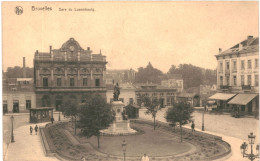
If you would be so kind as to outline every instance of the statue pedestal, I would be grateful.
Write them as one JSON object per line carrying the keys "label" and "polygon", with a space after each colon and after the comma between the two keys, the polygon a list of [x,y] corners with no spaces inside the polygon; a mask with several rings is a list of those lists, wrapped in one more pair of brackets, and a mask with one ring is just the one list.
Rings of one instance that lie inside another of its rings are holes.
{"label": "statue pedestal", "polygon": [[115,121],[110,125],[108,129],[102,130],[100,132],[105,135],[119,135],[121,134],[125,135],[129,134],[136,133],[136,131],[130,128],[130,121],[128,120],[123,120],[123,116],[122,115],[124,104],[120,101],[115,101],[111,103],[113,111],[115,111]]}

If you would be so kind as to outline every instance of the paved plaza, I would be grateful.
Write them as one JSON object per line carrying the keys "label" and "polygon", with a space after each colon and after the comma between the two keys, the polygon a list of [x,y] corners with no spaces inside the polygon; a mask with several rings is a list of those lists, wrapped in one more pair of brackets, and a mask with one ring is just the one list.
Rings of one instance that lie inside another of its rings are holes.
{"label": "paved plaza", "polygon": [[[59,160],[53,157],[45,157],[40,137],[40,135],[34,135],[36,134],[30,135],[29,130],[30,125],[35,126],[35,124],[28,124],[28,114],[21,114],[15,116],[14,127],[14,134],[15,142],[8,144],[10,141],[10,115],[3,116],[4,127],[4,148],[8,147],[8,151],[4,150],[4,160],[9,161],[23,160],[34,161],[48,160],[52,161]],[[251,132],[256,133],[258,128],[258,120],[251,118],[241,118],[237,119],[232,117],[229,115],[214,115],[206,113],[205,116],[205,129],[207,133],[214,134],[222,137],[224,141],[228,142],[231,146],[232,150],[232,154],[226,157],[218,160],[239,161],[247,161],[248,159],[242,157],[241,153],[239,148],[243,141],[247,141],[247,135]],[[193,116],[196,124],[196,130],[201,132],[201,123],[202,113],[194,112]],[[165,121],[164,117],[165,110],[161,110],[158,114],[157,120]],[[144,110],[140,110],[140,118],[152,120],[151,116],[144,114]],[[56,113],[54,114],[55,120],[58,120],[58,114]],[[39,126],[43,126],[47,123],[36,124]],[[187,128],[190,128],[190,125],[186,125]],[[63,120],[63,116],[60,118]]]}
{"label": "paved plaza", "polygon": [[[205,113],[204,116],[204,122],[205,130],[204,132],[212,134],[219,136],[221,136],[223,140],[227,142],[231,145],[232,154],[228,159],[227,157],[220,160],[237,161],[248,161],[248,159],[247,158],[243,158],[240,151],[240,146],[244,141],[248,143],[248,136],[252,131],[256,136],[256,141],[254,142],[258,143],[259,141],[259,120],[258,120],[254,118],[236,118],[229,116],[231,115],[224,114],[220,115]],[[202,123],[202,113],[194,111],[193,115],[193,119],[195,122],[195,130],[200,131],[201,131]],[[164,122],[166,122],[164,116],[167,109],[163,109],[157,113],[157,117],[156,120]],[[146,109],[141,109],[139,112],[139,117],[143,119],[153,120],[151,116],[152,115],[147,115],[144,113]],[[188,124],[184,126],[190,129],[191,125],[192,124]],[[255,150],[255,145],[254,148]]]}
{"label": "paved plaza", "polygon": [[[35,160],[40,160],[40,158],[42,158],[41,160],[46,160],[48,159],[44,156],[42,147],[40,137],[39,135],[34,135],[30,136],[29,129],[30,126],[34,127],[36,124],[33,124],[29,123],[29,114],[27,113],[19,113],[17,114],[7,114],[3,116],[3,160]],[[14,117],[14,138],[15,142],[14,143],[10,143],[11,137],[11,123],[10,116],[13,115]],[[58,121],[58,112],[54,112],[54,119]],[[43,126],[47,123],[40,123],[42,124],[37,124],[39,126]],[[61,120],[65,119],[61,114]],[[37,153],[38,158],[35,158]],[[33,155],[28,155],[31,153]]]}

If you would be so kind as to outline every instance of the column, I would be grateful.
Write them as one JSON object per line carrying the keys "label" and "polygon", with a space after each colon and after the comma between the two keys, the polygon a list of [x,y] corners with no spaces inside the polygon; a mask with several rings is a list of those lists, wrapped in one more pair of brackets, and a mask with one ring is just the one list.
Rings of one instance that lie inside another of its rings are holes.
{"label": "column", "polygon": [[64,70],[65,74],[64,86],[68,85],[67,84],[67,68],[65,66]]}
{"label": "column", "polygon": [[51,68],[51,86],[54,86],[53,79],[53,68]]}

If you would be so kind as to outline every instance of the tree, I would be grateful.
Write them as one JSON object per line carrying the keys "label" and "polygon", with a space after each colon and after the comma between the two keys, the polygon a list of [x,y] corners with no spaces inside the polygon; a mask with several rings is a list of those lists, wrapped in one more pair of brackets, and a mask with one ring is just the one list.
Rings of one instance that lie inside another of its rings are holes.
{"label": "tree", "polygon": [[[22,78],[23,76],[23,68],[19,66],[14,66],[16,67],[8,67],[6,73],[5,73],[7,78]],[[33,78],[34,74],[33,72],[33,68],[26,67],[25,69],[26,71],[26,77],[29,78]]]}
{"label": "tree", "polygon": [[216,70],[206,69],[191,65],[192,64],[180,64],[177,69],[175,65],[172,65],[168,72],[168,74],[181,74],[183,79],[184,85],[184,89],[186,89],[192,87],[196,87],[203,84],[208,85],[216,84]]}
{"label": "tree", "polygon": [[172,107],[167,110],[165,118],[166,118],[166,121],[170,123],[170,125],[176,126],[175,125],[178,123],[180,127],[181,133],[181,143],[182,141],[182,126],[186,124],[190,121],[191,121],[192,116],[191,115],[193,111],[193,108],[188,104],[184,102],[180,102],[173,105],[173,107]]}
{"label": "tree", "polygon": [[86,101],[81,107],[80,120],[80,124],[82,132],[82,134],[88,137],[89,138],[93,136],[97,136],[98,145],[98,149],[100,146],[99,140],[100,136],[100,130],[102,130],[108,128],[110,124],[114,121],[114,112],[113,112],[110,104],[107,104],[105,99],[99,95],[92,95],[86,99]]}
{"label": "tree", "polygon": [[76,136],[76,123],[78,116],[80,112],[80,108],[76,102],[75,100],[71,99],[72,100],[68,100],[63,106],[62,110],[65,117],[72,117],[74,120],[74,124],[75,134]]}
{"label": "tree", "polygon": [[152,100],[148,97],[143,97],[143,101],[141,101],[145,104],[144,105],[147,109],[148,110],[144,113],[149,114],[151,114],[153,119],[154,119],[154,131],[155,129],[155,121],[157,112],[160,110],[160,101],[159,103],[158,99],[152,99]]}
{"label": "tree", "polygon": [[158,69],[153,67],[151,63],[149,62],[147,66],[145,67],[147,68],[140,67],[139,69],[138,67],[138,72],[136,74],[136,83],[143,83],[150,82],[159,84],[161,83],[160,76],[164,75],[163,74],[163,72]]}

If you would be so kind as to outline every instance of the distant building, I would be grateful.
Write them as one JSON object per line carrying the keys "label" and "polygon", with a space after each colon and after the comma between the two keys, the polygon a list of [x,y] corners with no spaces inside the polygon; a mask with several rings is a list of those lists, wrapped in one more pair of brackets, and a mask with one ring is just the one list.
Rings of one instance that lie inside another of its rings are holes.
{"label": "distant building", "polygon": [[120,84],[125,83],[134,83],[135,81],[135,76],[136,72],[132,69],[128,69],[130,70],[107,70],[106,73],[106,84],[111,84],[109,85],[113,84],[118,83]]}
{"label": "distant building", "polygon": [[88,94],[97,93],[106,98],[105,74],[106,72],[106,57],[102,55],[102,53],[93,54],[92,50],[88,47],[84,50],[74,38],[71,38],[63,44],[60,49],[52,49],[51,45],[49,52],[40,52],[36,51],[34,59],[34,73],[36,100],[36,107],[56,107],[56,111],[63,104],[64,104],[66,100],[72,99],[79,103],[84,102],[85,98]]}
{"label": "distant building", "polygon": [[229,109],[233,109],[241,111],[252,112],[258,111],[259,103],[259,97],[258,99],[259,91],[259,39],[258,37],[248,36],[246,40],[240,42],[224,52],[220,47],[219,53],[216,57],[218,62],[217,73],[217,87],[218,93],[210,97],[210,99],[217,100],[217,104],[218,108],[222,109],[224,108]]}
{"label": "distant building", "polygon": [[183,90],[183,80],[182,75],[178,74],[168,74],[164,76],[162,76],[161,80],[162,78],[161,84],[162,86],[172,88],[176,88],[177,90],[177,92],[182,92]]}
{"label": "distant building", "polygon": [[[130,104],[136,104],[136,95],[135,93],[136,89],[133,85],[129,83],[124,83],[126,84],[119,84],[120,91],[119,100],[123,102],[126,106]],[[113,101],[114,85],[108,84],[110,85],[106,85],[107,89],[106,95],[107,99],[107,103],[111,103]]]}
{"label": "distant building", "polygon": [[10,78],[12,79],[8,79],[4,84],[3,82],[3,97],[2,95],[3,103],[3,113],[12,112],[16,113],[21,112],[28,112],[28,110],[36,105],[34,89],[33,79],[31,78]]}
{"label": "distant building", "polygon": [[2,84],[3,88],[2,101],[3,99],[3,113],[11,112],[15,113],[22,112],[27,112],[32,108],[36,106],[36,97],[34,91],[34,82],[33,78],[26,78],[25,65],[25,58],[23,58],[23,78],[8,78],[4,75]]}
{"label": "distant building", "polygon": [[149,97],[153,99],[157,99],[160,101],[160,105],[161,107],[172,106],[175,102],[176,101],[177,89],[163,86],[155,84],[151,84],[148,83],[144,84],[134,84],[134,85],[136,88],[136,97],[137,103],[140,107],[142,103],[141,100],[142,97]]}

